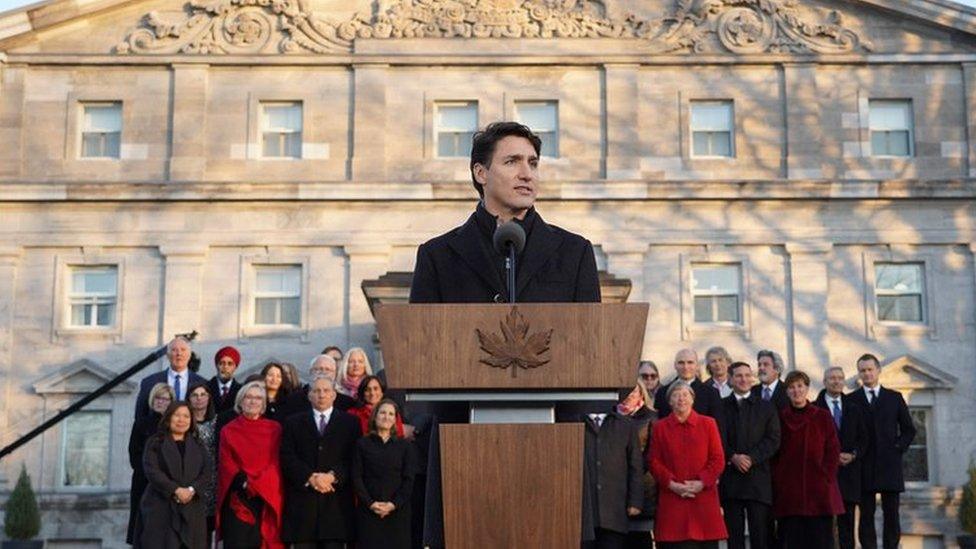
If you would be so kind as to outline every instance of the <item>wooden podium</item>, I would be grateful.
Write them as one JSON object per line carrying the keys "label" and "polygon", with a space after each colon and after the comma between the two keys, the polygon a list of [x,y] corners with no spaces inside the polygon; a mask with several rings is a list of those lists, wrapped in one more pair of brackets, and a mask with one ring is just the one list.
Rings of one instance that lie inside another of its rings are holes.
{"label": "wooden podium", "polygon": [[583,430],[582,423],[554,423],[555,402],[615,399],[618,388],[634,385],[648,311],[648,304],[494,304],[378,305],[375,312],[389,386],[406,391],[407,401],[464,402],[470,406],[470,423],[440,425],[440,445],[445,544],[448,549],[475,547],[552,548],[579,547],[581,530]]}

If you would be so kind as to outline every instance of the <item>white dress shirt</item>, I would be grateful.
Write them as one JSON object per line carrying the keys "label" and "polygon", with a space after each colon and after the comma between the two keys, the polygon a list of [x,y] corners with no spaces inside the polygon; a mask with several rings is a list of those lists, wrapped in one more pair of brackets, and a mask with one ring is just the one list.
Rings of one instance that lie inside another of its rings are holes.
{"label": "white dress shirt", "polygon": [[167,382],[169,386],[175,390],[175,379],[178,374],[180,377],[180,394],[175,394],[175,401],[185,400],[189,379],[189,368],[183,371],[178,373],[171,368],[167,368]]}

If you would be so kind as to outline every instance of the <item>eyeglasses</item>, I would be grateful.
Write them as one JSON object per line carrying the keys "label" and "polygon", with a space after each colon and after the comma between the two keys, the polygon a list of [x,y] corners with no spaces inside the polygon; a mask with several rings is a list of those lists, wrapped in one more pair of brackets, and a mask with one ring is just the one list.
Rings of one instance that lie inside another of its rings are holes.
{"label": "eyeglasses", "polygon": [[658,374],[640,374],[640,378],[646,380],[654,379],[658,379]]}

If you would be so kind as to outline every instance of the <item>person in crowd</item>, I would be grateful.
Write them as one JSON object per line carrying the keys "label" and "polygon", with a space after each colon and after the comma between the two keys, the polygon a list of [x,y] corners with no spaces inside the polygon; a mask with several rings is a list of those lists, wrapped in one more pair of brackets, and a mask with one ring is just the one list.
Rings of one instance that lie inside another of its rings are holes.
{"label": "person in crowd", "polygon": [[837,482],[837,470],[839,463],[840,445],[831,415],[826,410],[812,405],[808,399],[810,379],[803,371],[793,371],[788,374],[784,382],[790,403],[779,411],[781,428],[781,442],[779,450],[772,463],[773,485],[773,510],[778,522],[778,534],[784,546],[789,549],[833,549],[832,523],[833,517],[845,512]]}
{"label": "person in crowd", "polygon": [[239,391],[235,408],[239,415],[220,430],[216,505],[218,538],[226,549],[243,548],[279,549],[285,547],[280,538],[282,514],[282,482],[279,465],[281,423],[263,417],[267,403],[265,384],[259,380],[245,383]]}
{"label": "person in crowd", "polygon": [[[376,405],[385,398],[387,386],[376,375],[368,375],[362,378],[356,397],[356,405],[349,409],[348,413],[358,418],[362,435],[369,433],[369,421]],[[398,412],[395,427],[398,438],[404,438],[405,434],[404,424],[401,416]]]}
{"label": "person in crowd", "polygon": [[355,517],[351,476],[352,454],[357,440],[360,436],[359,426],[355,418],[334,408],[336,393],[333,378],[318,375],[311,380],[308,396],[312,409],[291,415],[284,423],[280,450],[282,473],[285,483],[285,493],[282,538],[286,543],[293,543],[296,549],[340,549],[355,539]]}
{"label": "person in crowd", "polygon": [[[626,548],[645,549],[651,546],[653,539],[651,531],[656,502],[656,486],[652,476],[646,466],[646,455],[652,424],[657,421],[657,413],[652,406],[652,400],[645,381],[653,381],[640,376],[643,370],[651,371],[647,361],[641,363],[638,369],[638,379],[634,388],[620,400],[615,409],[618,413],[631,419],[638,438],[638,445],[641,456],[641,480],[643,500],[639,506],[640,512],[636,515],[628,517],[628,530],[624,544]],[[656,389],[656,376],[652,387]]]}
{"label": "person in crowd", "polygon": [[658,389],[655,401],[655,406],[661,419],[665,418],[672,412],[667,395],[671,385],[678,381],[685,381],[695,393],[694,405],[695,411],[699,414],[714,418],[720,429],[720,436],[723,423],[723,412],[721,398],[717,390],[701,382],[699,378],[700,364],[696,351],[687,348],[679,351],[675,356],[674,363],[677,378],[669,384],[663,386]]}
{"label": "person in crowd", "polygon": [[[188,402],[194,418],[197,436],[207,451],[208,461],[211,467],[211,478],[216,479],[216,453],[217,449],[216,438],[216,416],[214,402],[208,383],[198,383],[190,386],[188,390]],[[213,482],[201,496],[206,508],[207,526],[207,536],[208,548],[215,526],[215,495]]]}
{"label": "person in crowd", "polygon": [[650,398],[645,401],[645,405],[651,410],[656,411],[654,400],[657,391],[660,385],[660,376],[658,368],[654,362],[649,360],[644,360],[639,363],[638,372],[639,381],[644,387]]}
{"label": "person in crowd", "polygon": [[760,350],[757,354],[757,367],[759,383],[753,387],[752,391],[759,395],[763,400],[772,401],[778,411],[789,404],[789,399],[786,393],[785,387],[781,382],[780,377],[785,368],[785,364],[780,354],[770,350]]}
{"label": "person in crowd", "polygon": [[282,369],[282,372],[285,383],[289,388],[289,396],[297,391],[302,385],[300,374],[297,367],[293,364],[289,362],[281,362],[280,365]]}
{"label": "person in crowd", "polygon": [[326,347],[322,350],[321,354],[330,356],[334,360],[336,364],[339,364],[343,358],[343,352],[340,347],[332,345]]}
{"label": "person in crowd", "polygon": [[[309,366],[309,379],[313,379],[317,376],[324,376],[336,381],[338,370],[338,364],[334,358],[327,354],[321,354],[312,359]],[[347,395],[337,392],[335,401],[333,405],[337,410],[346,411],[353,407],[356,403],[356,399]],[[297,394],[292,398],[296,401],[295,412],[309,409],[309,403],[308,394],[310,386],[306,385],[302,394]]]}
{"label": "person in crowd", "polygon": [[160,430],[148,440],[143,458],[145,471],[149,484],[140,501],[139,544],[140,549],[203,549],[207,544],[206,510],[203,494],[210,490],[212,471],[207,450],[196,436],[194,417],[189,405],[184,401],[171,402],[160,420]]}
{"label": "person in crowd", "polygon": [[642,386],[624,391],[618,404],[606,413],[585,414],[581,419],[585,425],[584,436],[583,498],[582,519],[584,548],[623,548],[629,528],[629,517],[635,517],[640,514],[644,498],[641,480],[643,469],[637,426],[629,414],[643,407]]}
{"label": "person in crowd", "polygon": [[671,383],[665,396],[673,413],[658,421],[653,427],[649,463],[649,467],[658,484],[658,504],[654,529],[655,545],[661,549],[717,549],[719,540],[728,538],[719,503],[717,484],[724,467],[724,454],[717,421],[694,410],[696,392],[688,381],[680,379]]}
{"label": "person in crowd", "polygon": [[830,367],[824,373],[824,387],[814,403],[829,412],[837,429],[841,449],[839,458],[838,483],[846,511],[837,518],[838,541],[840,549],[855,549],[855,510],[861,498],[861,468],[862,458],[867,442],[867,432],[862,409],[843,393],[845,384],[845,377],[843,369],[839,367]]}
{"label": "person in crowd", "polygon": [[159,424],[163,413],[174,400],[172,388],[164,382],[159,382],[151,388],[147,396],[148,414],[134,422],[130,435],[128,446],[129,462],[132,469],[132,474],[130,488],[130,513],[127,526],[126,543],[132,545],[136,543],[135,528],[139,512],[139,503],[147,485],[147,481],[143,467],[143,455],[147,440],[159,430]]}
{"label": "person in crowd", "polygon": [[365,376],[374,374],[365,351],[359,347],[352,347],[346,354],[340,366],[336,383],[337,390],[341,393],[354,398],[357,396],[358,390],[360,383]]}
{"label": "person in crowd", "polygon": [[727,350],[719,345],[708,349],[705,355],[706,370],[709,372],[710,378],[704,382],[708,386],[715,388],[723,399],[731,395],[733,391],[728,369],[733,361]]}
{"label": "person in crowd", "polygon": [[192,352],[189,340],[179,335],[168,343],[167,350],[167,358],[169,362],[169,366],[166,370],[149,375],[140,382],[140,389],[136,400],[135,413],[135,418],[138,419],[149,414],[150,409],[148,396],[152,388],[158,383],[166,383],[174,390],[174,400],[185,400],[187,387],[191,384],[205,379],[188,369],[189,360]]}
{"label": "person in crowd", "polygon": [[916,435],[916,430],[902,393],[880,386],[881,365],[877,357],[871,354],[864,354],[856,361],[862,388],[849,395],[851,401],[865,411],[865,421],[869,442],[863,455],[862,468],[862,490],[858,536],[862,549],[877,549],[877,538],[875,519],[877,498],[880,493],[883,518],[882,544],[885,549],[896,549],[900,543],[901,532],[899,512],[900,494],[905,490],[902,457]]}
{"label": "person in crowd", "polygon": [[234,376],[241,361],[241,356],[238,350],[231,346],[225,346],[216,352],[214,359],[217,374],[209,381],[207,386],[212,398],[217,413],[232,409],[241,385]]}
{"label": "person in crowd", "polygon": [[262,368],[260,373],[264,380],[267,397],[266,409],[264,413],[266,418],[278,421],[283,422],[286,417],[289,410],[288,401],[289,396],[293,388],[283,366],[276,362],[270,362]]}
{"label": "person in crowd", "polygon": [[755,382],[751,366],[744,362],[733,362],[729,368],[734,393],[722,400],[725,411],[725,469],[719,484],[720,498],[724,512],[724,517],[729,536],[728,549],[744,549],[747,521],[751,549],[766,549],[771,542],[770,521],[770,512],[773,501],[770,461],[779,448],[781,438],[779,415],[772,403],[764,400],[750,390]]}
{"label": "person in crowd", "polygon": [[358,526],[357,549],[405,549],[411,547],[411,493],[414,483],[414,476],[417,468],[413,445],[397,437],[395,426],[398,413],[397,405],[391,400],[385,399],[376,405],[370,421],[368,434],[357,440],[352,467],[352,480],[358,502]]}

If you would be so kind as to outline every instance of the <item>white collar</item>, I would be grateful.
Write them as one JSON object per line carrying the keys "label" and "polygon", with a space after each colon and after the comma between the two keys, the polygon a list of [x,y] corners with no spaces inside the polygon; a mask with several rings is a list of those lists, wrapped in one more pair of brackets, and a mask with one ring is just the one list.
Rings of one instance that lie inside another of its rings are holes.
{"label": "white collar", "polygon": [[750,397],[750,394],[741,395],[737,392],[733,391],[733,394],[738,402],[739,401],[747,399]]}
{"label": "white collar", "polygon": [[318,421],[319,416],[324,416],[327,423],[331,418],[334,407],[330,407],[325,410],[320,411],[313,408],[313,418]]}
{"label": "white collar", "polygon": [[833,396],[828,393],[825,393],[825,400],[832,405],[835,401],[839,407],[843,407],[843,395]]}
{"label": "white collar", "polygon": [[866,386],[863,386],[866,396],[870,391],[874,392],[876,396],[880,395],[881,387],[880,383],[873,388],[870,388]]}
{"label": "white collar", "polygon": [[763,389],[768,388],[771,392],[775,392],[775,390],[777,386],[780,381],[778,377],[776,380],[775,380],[771,383],[767,385],[763,383]]}

